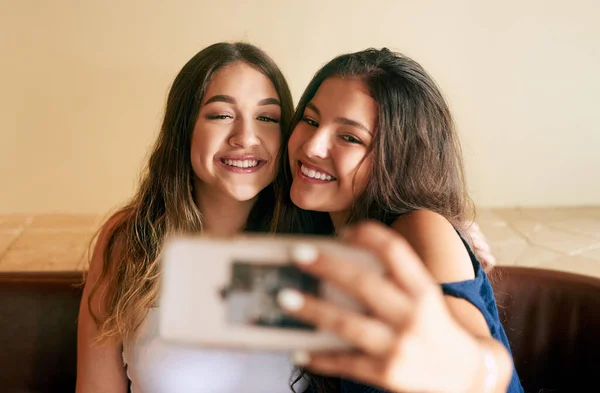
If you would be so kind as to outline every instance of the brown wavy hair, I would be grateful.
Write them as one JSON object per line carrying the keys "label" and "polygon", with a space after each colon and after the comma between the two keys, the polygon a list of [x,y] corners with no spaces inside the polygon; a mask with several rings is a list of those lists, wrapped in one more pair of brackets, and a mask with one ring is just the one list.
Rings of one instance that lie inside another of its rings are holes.
{"label": "brown wavy hair", "polygon": [[[363,51],[338,56],[321,68],[314,76],[301,98],[290,126],[292,130],[302,120],[306,106],[312,100],[322,83],[328,78],[337,77],[362,80],[377,105],[377,121],[373,141],[366,156],[373,159],[372,169],[367,185],[357,196],[349,215],[347,224],[370,218],[390,224],[398,216],[412,211],[424,209],[439,213],[459,229],[465,229],[465,222],[472,206],[466,191],[461,149],[450,110],[438,86],[421,65],[403,54],[393,52],[386,48],[380,50],[371,48]],[[333,233],[334,229],[328,213],[305,211],[293,205],[289,192],[293,178],[288,160],[282,160],[279,175],[281,184],[285,186],[284,191],[277,194],[274,228],[281,232]],[[336,391],[339,381],[333,378],[311,376],[311,383],[318,392]],[[288,157],[287,142],[283,149],[283,156]]]}
{"label": "brown wavy hair", "polygon": [[[208,85],[217,71],[236,62],[244,62],[266,75],[272,82],[278,94],[281,106],[282,141],[287,139],[288,126],[293,114],[293,103],[289,87],[282,73],[275,63],[265,52],[253,45],[238,42],[214,44],[202,50],[187,62],[175,78],[168,95],[163,123],[146,168],[141,177],[139,189],[127,205],[121,209],[102,227],[101,232],[106,232],[107,242],[102,256],[103,260],[100,278],[92,288],[88,301],[88,310],[101,330],[98,339],[125,339],[135,332],[150,307],[154,305],[157,297],[157,279],[160,273],[158,261],[162,243],[166,235],[174,233],[197,233],[202,231],[203,225],[202,213],[197,207],[193,198],[193,172],[190,159],[191,138],[202,100]],[[247,230],[255,231],[267,230],[272,217],[276,185],[272,184],[260,193],[248,220]],[[101,319],[95,314],[92,306],[93,298],[99,295],[105,296],[106,317]],[[100,295],[100,282],[106,286]]]}
{"label": "brown wavy hair", "polygon": [[[406,56],[384,48],[380,50],[371,48],[363,51],[338,56],[321,68],[314,76],[301,97],[290,126],[291,130],[302,120],[307,103],[311,101],[322,83],[329,78],[335,77],[359,79],[364,82],[377,105],[377,120],[374,138],[365,158],[371,157],[373,161],[371,175],[364,190],[358,195],[351,209],[347,224],[367,219],[373,219],[386,222],[393,218],[411,211],[425,209],[439,213],[456,226],[461,228],[471,213],[472,205],[466,191],[461,149],[449,107],[438,86],[420,64]],[[274,229],[284,232],[290,231],[318,233],[331,233],[333,229],[328,213],[309,212],[294,206],[289,193],[293,178],[288,160],[282,160],[279,175],[279,184],[285,187],[277,196]],[[288,156],[287,140],[282,153],[283,158]]]}

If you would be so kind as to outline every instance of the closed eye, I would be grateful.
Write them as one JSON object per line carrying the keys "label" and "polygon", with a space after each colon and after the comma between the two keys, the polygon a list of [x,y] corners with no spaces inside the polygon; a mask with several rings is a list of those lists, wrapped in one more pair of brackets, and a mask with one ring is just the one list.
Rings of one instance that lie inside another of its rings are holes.
{"label": "closed eye", "polygon": [[316,121],[308,117],[303,117],[302,120],[303,121],[309,125],[313,127],[318,127],[319,125]]}
{"label": "closed eye", "polygon": [[278,119],[266,116],[258,116],[257,118],[259,121],[275,123],[277,124],[281,121]]}
{"label": "closed eye", "polygon": [[233,119],[233,116],[232,116],[228,114],[218,114],[216,115],[211,115],[207,116],[207,119],[212,120],[220,120],[229,119]]}

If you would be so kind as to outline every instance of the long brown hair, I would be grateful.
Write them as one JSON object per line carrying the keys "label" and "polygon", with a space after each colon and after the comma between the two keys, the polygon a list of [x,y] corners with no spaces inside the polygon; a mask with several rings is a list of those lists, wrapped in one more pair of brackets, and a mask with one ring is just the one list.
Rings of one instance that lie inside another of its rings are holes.
{"label": "long brown hair", "polygon": [[[408,212],[425,209],[439,213],[459,229],[464,229],[468,209],[471,204],[466,192],[461,150],[449,108],[440,90],[434,81],[418,63],[408,57],[385,48],[380,50],[370,49],[336,57],[319,70],[308,85],[298,104],[291,126],[292,130],[302,119],[307,104],[312,100],[322,83],[328,78],[335,77],[360,79],[364,82],[377,105],[377,122],[373,141],[366,156],[373,158],[372,170],[366,186],[357,196],[350,210],[348,224],[365,219],[373,219],[389,223],[399,216]],[[292,175],[288,160],[282,160],[279,176],[285,188],[279,192],[273,227],[280,231],[288,231],[314,233],[333,233],[333,226],[328,213],[305,211],[293,205],[289,193],[292,181]],[[313,389],[319,392],[331,392],[339,389],[339,379],[309,375]],[[283,153],[286,158],[288,151],[286,142]]]}
{"label": "long brown hair", "polygon": [[[441,214],[458,228],[463,227],[470,210],[471,202],[467,195],[462,160],[462,152],[449,108],[438,86],[425,70],[416,62],[408,57],[385,48],[380,50],[370,49],[336,57],[317,72],[302,95],[291,123],[291,130],[302,120],[306,106],[313,98],[320,86],[328,77],[358,78],[365,83],[378,108],[376,129],[367,156],[373,158],[372,171],[366,186],[357,196],[351,208],[348,224],[369,218],[387,222],[395,217],[414,210],[427,209]],[[292,175],[288,160],[282,160],[279,174],[280,183],[285,188],[276,194],[278,198],[273,226],[279,231],[305,231],[315,233],[331,233],[333,228],[327,213],[305,211],[293,205],[289,193],[292,181]],[[288,157],[287,142],[283,148],[283,157]]]}
{"label": "long brown hair", "polygon": [[[255,46],[245,43],[216,43],[202,50],[187,62],[175,78],[168,96],[164,118],[159,135],[135,196],[104,226],[107,233],[107,243],[102,255],[103,259],[101,274],[88,299],[88,309],[100,329],[99,339],[125,339],[135,331],[157,298],[157,279],[160,273],[158,260],[163,239],[170,233],[196,233],[202,231],[202,213],[195,204],[193,197],[193,174],[190,155],[192,134],[202,100],[208,85],[217,71],[236,62],[243,62],[255,68],[269,78],[277,91],[281,105],[281,123],[284,141],[293,112],[293,103],[288,85],[281,71],[267,54]],[[248,220],[247,230],[267,230],[272,216],[272,209],[275,199],[273,184],[261,192]],[[93,312],[92,299],[97,295],[100,282],[105,283],[106,318],[101,319]]]}

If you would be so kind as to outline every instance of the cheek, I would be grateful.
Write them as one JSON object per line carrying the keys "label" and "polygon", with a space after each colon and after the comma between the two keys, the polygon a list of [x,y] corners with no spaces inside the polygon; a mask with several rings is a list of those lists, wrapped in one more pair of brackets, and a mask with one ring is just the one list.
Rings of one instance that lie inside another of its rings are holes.
{"label": "cheek", "polygon": [[205,155],[203,151],[203,145],[194,135],[192,138],[190,152],[190,157],[192,169],[196,177],[204,180],[208,170],[207,165],[205,159]]}
{"label": "cheek", "polygon": [[205,124],[197,124],[193,131],[191,144],[192,146],[192,152],[204,155],[213,155],[217,153],[227,141],[230,131],[230,127],[203,123]]}
{"label": "cheek", "polygon": [[288,151],[291,158],[295,153],[302,145],[306,139],[306,132],[303,128],[301,124],[296,126],[291,135],[288,142]]}
{"label": "cheek", "polygon": [[365,152],[355,149],[341,149],[336,155],[336,169],[340,175],[342,174],[347,177],[352,181],[355,177],[358,181],[359,176],[360,177],[368,175],[369,170],[369,160],[363,160],[365,156]]}
{"label": "cheek", "polygon": [[208,136],[209,134],[209,130],[207,126],[198,121],[195,126],[192,134],[191,141],[191,147],[192,153],[198,154],[203,150],[206,145],[210,143]]}
{"label": "cheek", "polygon": [[358,193],[362,192],[365,188],[367,184],[371,172],[372,166],[372,159],[365,159],[356,170],[355,177],[356,190]]}
{"label": "cheek", "polygon": [[268,136],[266,140],[263,141],[265,148],[270,156],[274,159],[278,156],[282,141],[282,137],[281,132],[274,132]]}
{"label": "cheek", "polygon": [[219,150],[221,141],[213,136],[220,134],[209,127],[198,127],[197,125],[192,134],[190,151],[192,167],[198,176],[203,173],[206,173],[212,171],[213,161],[215,156]]}
{"label": "cheek", "polygon": [[208,150],[210,150],[210,146],[208,142],[198,134],[194,134],[192,138],[191,145],[191,151],[190,151],[192,162],[196,162],[196,163],[201,165],[205,165],[205,163],[209,157]]}
{"label": "cheek", "polygon": [[195,129],[194,131],[191,140],[190,151],[191,159],[193,163],[198,161],[200,159],[201,153],[202,144],[199,137],[198,133]]}
{"label": "cheek", "polygon": [[192,135],[191,144],[191,156],[194,157],[198,156],[200,153],[202,144],[199,140],[198,136],[196,132]]}

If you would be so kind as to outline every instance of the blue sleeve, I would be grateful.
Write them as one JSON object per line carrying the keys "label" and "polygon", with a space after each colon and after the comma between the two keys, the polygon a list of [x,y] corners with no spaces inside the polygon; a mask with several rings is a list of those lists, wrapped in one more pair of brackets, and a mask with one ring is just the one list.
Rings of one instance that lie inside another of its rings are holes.
{"label": "blue sleeve", "polygon": [[[468,244],[461,234],[457,232],[468,251],[472,262],[475,278],[471,280],[441,284],[442,291],[446,295],[465,300],[474,305],[483,315],[490,330],[491,335],[502,343],[512,355],[506,334],[500,322],[498,311],[492,287],[487,276],[478,260]],[[352,381],[346,380],[341,380],[340,389],[340,393],[385,393],[385,391],[378,388]],[[523,393],[523,389],[519,380],[516,370],[514,370],[509,387],[508,393]]]}
{"label": "blue sleeve", "polygon": [[[464,238],[458,233],[468,251],[473,267],[475,275],[475,279],[458,282],[441,284],[442,290],[445,295],[465,300],[472,304],[481,312],[485,319],[492,336],[503,344],[512,356],[512,352],[504,329],[500,321],[498,310],[491,284],[479,261]],[[523,393],[523,389],[516,370],[513,367],[513,372],[509,386],[508,393]]]}

